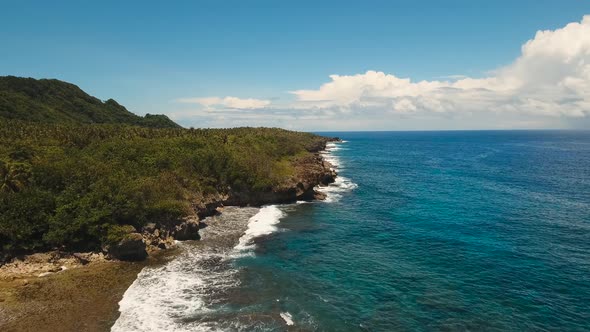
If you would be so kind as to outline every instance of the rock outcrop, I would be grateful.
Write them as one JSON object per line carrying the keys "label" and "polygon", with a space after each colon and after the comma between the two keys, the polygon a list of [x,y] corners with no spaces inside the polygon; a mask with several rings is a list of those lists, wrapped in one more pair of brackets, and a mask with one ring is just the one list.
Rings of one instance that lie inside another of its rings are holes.
{"label": "rock outcrop", "polygon": [[[139,261],[144,259],[152,252],[173,247],[176,241],[199,240],[200,219],[217,214],[223,206],[261,206],[267,204],[278,204],[325,199],[326,195],[316,190],[317,186],[334,183],[337,173],[332,165],[323,159],[319,152],[325,150],[327,141],[339,141],[338,137],[318,143],[317,146],[307,147],[311,154],[301,157],[293,162],[293,175],[283,182],[268,190],[262,191],[235,191],[229,188],[225,194],[219,194],[204,196],[192,203],[195,215],[176,222],[146,224],[141,230],[137,230],[130,226],[128,231],[119,242],[107,246],[102,249],[107,255],[100,253],[68,254],[67,260],[75,260],[70,265],[83,265],[95,260],[108,258],[129,261]],[[52,273],[61,269],[61,265],[53,262],[64,262],[49,255],[43,259],[34,256],[30,259],[43,261],[34,268],[42,273]],[[30,262],[15,260],[16,267],[30,265]]]}
{"label": "rock outcrop", "polygon": [[118,243],[114,244],[108,246],[107,251],[110,256],[116,259],[127,261],[139,261],[145,259],[147,256],[146,245],[143,238],[142,234],[138,233],[129,233],[122,238]]}
{"label": "rock outcrop", "polygon": [[142,230],[143,241],[146,245],[147,251],[151,252],[172,247],[175,241],[196,240],[200,239],[199,233],[200,219],[217,214],[223,206],[261,206],[267,204],[281,204],[299,201],[323,200],[327,195],[315,189],[320,185],[327,185],[334,182],[337,174],[332,165],[323,159],[319,152],[325,149],[327,141],[309,149],[314,153],[300,158],[293,162],[294,174],[283,182],[268,190],[262,191],[236,191],[229,187],[225,194],[215,194],[202,197],[193,202],[194,216],[186,218],[175,223],[158,224],[154,223],[147,224]]}
{"label": "rock outcrop", "polygon": [[180,241],[191,240],[196,240],[200,239],[199,230],[199,221],[192,218],[188,218],[180,224],[175,227],[175,230],[173,235],[175,239]]}
{"label": "rock outcrop", "polygon": [[320,200],[325,199],[325,195],[315,189],[319,185],[327,185],[334,182],[337,174],[330,163],[324,160],[317,152],[313,154],[299,159],[294,162],[295,175],[268,191],[256,192],[243,191],[239,192],[230,190],[226,199],[221,202],[222,205],[247,206],[259,206],[267,204],[275,204],[292,203],[298,201],[303,201]]}
{"label": "rock outcrop", "polygon": [[15,258],[10,262],[4,265],[0,269],[0,280],[12,279],[16,277],[41,277],[46,276],[66,270],[89,264],[93,262],[104,261],[106,256],[101,253],[69,253],[56,250],[47,252],[33,254],[26,256],[20,256]]}

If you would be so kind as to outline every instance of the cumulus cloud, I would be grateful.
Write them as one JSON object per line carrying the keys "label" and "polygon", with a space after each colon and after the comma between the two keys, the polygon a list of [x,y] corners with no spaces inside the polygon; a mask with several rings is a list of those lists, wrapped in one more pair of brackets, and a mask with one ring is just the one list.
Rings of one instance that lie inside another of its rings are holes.
{"label": "cumulus cloud", "polygon": [[523,44],[521,55],[511,64],[496,71],[490,76],[483,78],[473,78],[456,76],[454,81],[440,80],[412,82],[409,78],[399,78],[392,74],[374,71],[349,76],[331,75],[330,81],[313,90],[297,90],[292,92],[298,102],[294,107],[305,108],[361,109],[376,108],[404,114],[415,112],[480,112],[484,111],[505,112],[520,112],[534,115],[551,116],[583,117],[590,114],[590,16],[585,16],[581,22],[569,24],[563,28],[552,31],[539,31],[534,38]]}
{"label": "cumulus cloud", "polygon": [[[590,114],[590,16],[586,16],[579,22],[571,23],[560,29],[540,31],[522,46],[520,56],[510,64],[495,70],[483,78],[474,78],[458,75],[436,80],[415,81],[378,71],[370,71],[354,75],[331,75],[326,83],[315,89],[303,89],[290,91],[294,101],[279,104],[267,100],[211,97],[181,100],[187,102],[195,102],[209,109],[246,109],[261,115],[286,117],[286,109],[293,112],[288,115],[305,126],[305,118],[342,120],[346,118],[354,123],[365,123],[366,128],[374,128],[376,124],[386,123],[388,119],[436,119],[463,118],[475,123],[492,119],[513,117],[523,124],[546,126],[548,122],[541,119],[573,119],[587,118]],[[509,125],[499,123],[498,127]],[[267,110],[275,110],[270,115]]]}
{"label": "cumulus cloud", "polygon": [[182,98],[177,100],[178,102],[185,103],[199,104],[209,109],[258,109],[263,108],[271,104],[271,100],[263,100],[259,99],[249,98],[244,99],[235,97],[228,96],[223,98],[219,97],[188,98]]}

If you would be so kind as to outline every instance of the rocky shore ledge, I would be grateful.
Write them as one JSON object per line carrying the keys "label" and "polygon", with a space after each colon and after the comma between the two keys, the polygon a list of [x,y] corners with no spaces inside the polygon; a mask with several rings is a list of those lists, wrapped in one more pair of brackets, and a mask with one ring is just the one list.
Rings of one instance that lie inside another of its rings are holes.
{"label": "rocky shore ledge", "polygon": [[274,204],[291,203],[302,200],[324,200],[326,195],[314,189],[318,186],[324,186],[334,182],[337,174],[333,166],[322,158],[320,152],[325,150],[327,142],[339,142],[338,138],[328,139],[312,149],[312,154],[298,159],[294,162],[294,175],[270,191],[258,192],[237,192],[228,188],[227,194],[205,196],[193,203],[195,215],[173,223],[149,223],[139,230],[130,225],[124,229],[126,233],[119,242],[102,248],[102,252],[88,253],[78,253],[66,252],[58,250],[13,258],[0,267],[0,281],[37,277],[43,277],[66,270],[86,265],[93,262],[111,261],[141,261],[162,250],[171,248],[175,246],[175,241],[196,240],[200,239],[199,230],[203,225],[200,221],[205,218],[221,212],[224,206],[261,206],[267,204]]}

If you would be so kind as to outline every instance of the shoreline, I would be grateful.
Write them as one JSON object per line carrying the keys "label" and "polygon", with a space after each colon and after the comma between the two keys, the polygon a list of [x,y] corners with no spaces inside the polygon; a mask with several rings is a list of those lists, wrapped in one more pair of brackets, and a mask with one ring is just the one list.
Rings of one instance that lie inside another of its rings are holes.
{"label": "shoreline", "polygon": [[35,252],[13,256],[6,260],[0,262],[0,281],[7,279],[29,278],[41,274],[47,275],[82,266],[94,261],[142,261],[164,250],[175,248],[175,241],[198,240],[202,219],[221,213],[224,207],[260,207],[271,204],[286,204],[304,201],[324,200],[327,196],[320,188],[336,181],[338,175],[334,167],[325,157],[328,143],[341,143],[340,138],[329,138],[319,147],[311,152],[310,156],[293,164],[297,174],[270,191],[258,192],[236,192],[230,191],[224,195],[207,196],[195,203],[195,215],[186,217],[181,222],[169,225],[163,224],[149,223],[140,230],[131,230],[128,234],[128,239],[116,246],[106,247],[101,251],[79,252],[56,249],[40,252]]}
{"label": "shoreline", "polygon": [[108,331],[120,315],[119,308],[119,303],[128,287],[134,282],[138,274],[144,267],[161,265],[176,255],[176,249],[170,249],[156,253],[144,261],[138,262],[130,262],[111,260],[101,260],[90,262],[86,265],[61,271],[40,277],[31,274],[18,278],[0,279],[0,331]]}
{"label": "shoreline", "polygon": [[[147,259],[131,262],[111,259],[100,253],[79,253],[52,251],[13,258],[10,262],[0,266],[0,330],[7,331],[108,331],[120,315],[119,302],[128,288],[135,280],[138,274],[145,266],[162,263],[167,258],[175,255],[174,235],[169,230],[151,226],[151,229],[143,228],[139,241],[143,243]],[[201,226],[200,220],[217,214],[226,206],[242,207],[275,204],[295,203],[300,200],[310,201],[326,199],[326,194],[315,188],[334,182],[337,174],[333,167],[320,152],[326,152],[326,145],[330,142],[341,142],[332,138],[302,162],[294,164],[298,174],[279,190],[249,197],[238,194],[229,200],[230,196],[205,199],[201,203],[197,211],[198,218],[187,218],[179,225],[174,225],[176,230],[188,236],[183,240],[195,240],[199,238],[198,231]],[[48,256],[44,262],[42,257],[33,258],[33,263],[26,262],[30,256]],[[14,267],[14,272],[10,273],[10,267]],[[38,264],[37,269],[30,264]]]}
{"label": "shoreline", "polygon": [[[222,214],[206,218],[204,221],[208,226],[202,229],[202,238],[198,241],[180,242],[177,254],[161,265],[146,266],[139,274],[137,278],[125,292],[119,304],[120,315],[110,330],[116,332],[145,331],[172,331],[199,330],[197,321],[210,322],[217,320],[215,310],[208,310],[208,304],[225,302],[232,292],[226,292],[237,283],[238,271],[233,268],[233,258],[237,257],[236,245],[248,230],[250,221],[265,208],[241,207],[228,207]],[[196,323],[187,329],[181,328],[186,324]]]}
{"label": "shoreline", "polygon": [[[207,227],[203,229],[201,241],[187,242],[180,245],[182,251],[171,261],[160,267],[147,267],[139,274],[137,279],[125,293],[119,308],[121,315],[111,330],[119,332],[158,330],[176,330],[183,331],[207,329],[216,330],[232,330],[238,326],[250,329],[256,326],[272,326],[282,330],[298,324],[294,319],[284,320],[291,315],[287,308],[280,308],[273,297],[273,309],[269,311],[259,312],[249,307],[258,296],[249,292],[244,286],[249,282],[244,277],[248,267],[244,268],[242,259],[254,259],[260,249],[264,250],[266,238],[282,232],[281,220],[305,202],[298,201],[284,204],[268,204],[256,209],[254,213],[251,208],[228,208],[220,215],[205,219]],[[328,186],[320,186],[315,189],[326,193],[325,201],[317,201],[312,205],[321,206],[338,201],[344,193],[352,189],[357,185],[343,177]],[[334,144],[329,144],[326,157],[338,149]],[[334,166],[338,168],[341,164],[337,156],[333,156]],[[215,222],[226,219],[235,221],[230,224]],[[250,217],[244,218],[245,211],[250,211]],[[236,213],[241,214],[242,218],[236,219]],[[241,310],[242,306],[249,309]]]}

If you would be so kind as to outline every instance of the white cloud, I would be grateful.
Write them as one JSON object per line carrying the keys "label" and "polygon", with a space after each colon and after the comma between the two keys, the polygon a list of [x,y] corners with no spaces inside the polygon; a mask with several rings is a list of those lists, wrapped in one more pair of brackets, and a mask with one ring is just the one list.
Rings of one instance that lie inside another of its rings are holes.
{"label": "white cloud", "polygon": [[258,109],[263,108],[271,104],[271,100],[265,100],[249,98],[245,99],[234,97],[228,96],[223,98],[217,97],[189,98],[185,98],[177,99],[177,102],[186,103],[199,104],[209,109]]}
{"label": "white cloud", "polygon": [[431,112],[437,113],[446,112],[520,112],[532,115],[551,116],[584,117],[590,115],[590,16],[585,16],[580,23],[571,23],[561,29],[550,31],[539,31],[534,38],[523,45],[521,55],[511,64],[496,71],[487,78],[475,78],[452,76],[459,79],[452,81],[424,81],[416,82],[390,74],[374,71],[348,76],[330,75],[331,81],[321,85],[319,89],[291,91],[297,101],[294,108],[317,108],[352,109],[359,111],[369,108],[380,108],[394,113]]}
{"label": "white cloud", "polygon": [[316,89],[303,89],[291,91],[294,101],[287,103],[273,103],[269,100],[209,97],[205,98],[183,99],[179,101],[197,103],[208,109],[247,109],[267,121],[275,116],[278,123],[287,117],[300,128],[317,128],[318,119],[333,121],[335,129],[389,129],[401,120],[418,126],[425,121],[434,121],[446,128],[454,128],[457,121],[470,128],[545,126],[563,126],[570,119],[588,118],[590,114],[590,16],[585,16],[581,22],[571,23],[558,30],[538,31],[534,37],[522,46],[521,55],[512,63],[490,73],[487,77],[473,78],[457,75],[450,76],[446,79],[416,82],[379,71],[370,71],[354,75],[330,75],[330,80]]}

